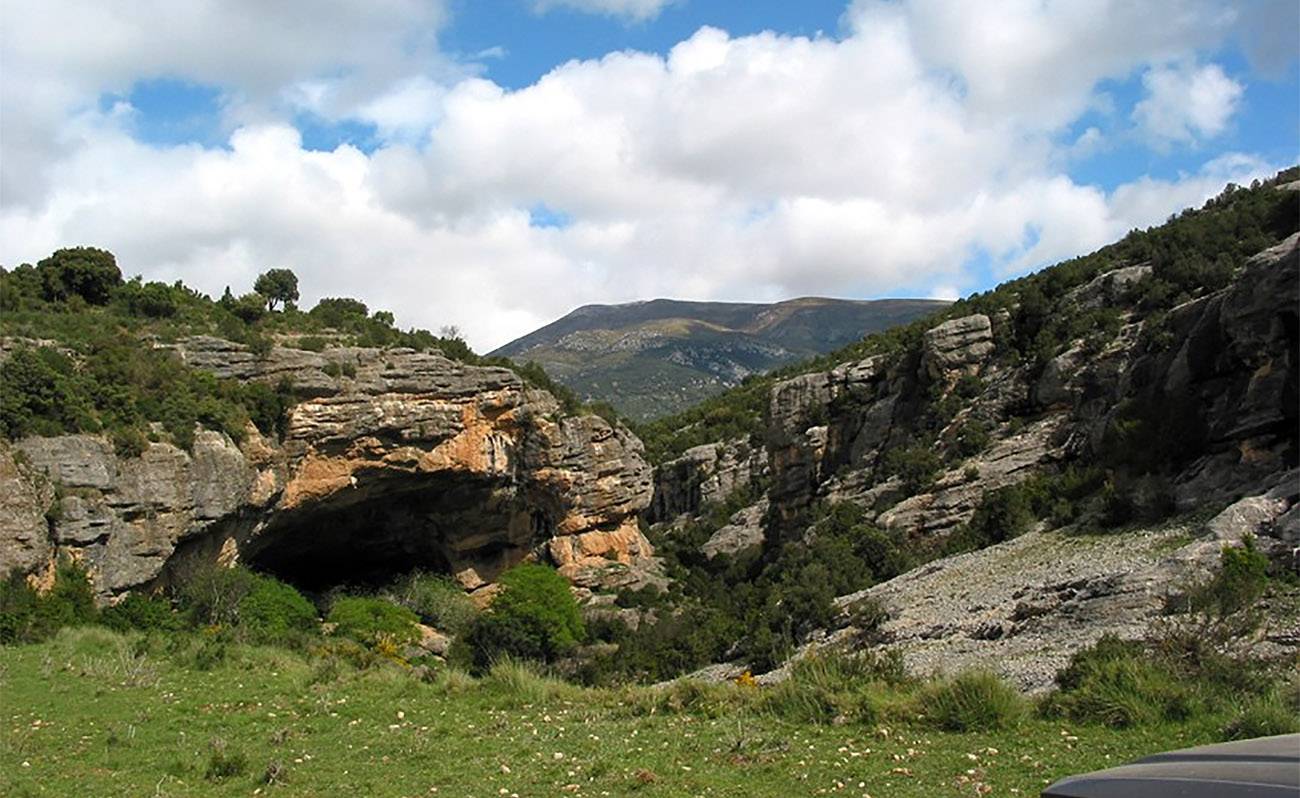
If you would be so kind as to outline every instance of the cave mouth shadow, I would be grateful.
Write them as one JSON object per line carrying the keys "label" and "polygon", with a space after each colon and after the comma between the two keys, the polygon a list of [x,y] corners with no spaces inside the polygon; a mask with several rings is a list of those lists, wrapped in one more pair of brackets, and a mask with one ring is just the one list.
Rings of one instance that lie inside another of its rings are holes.
{"label": "cave mouth shadow", "polygon": [[509,531],[517,503],[512,493],[496,482],[452,476],[423,480],[419,487],[376,492],[358,497],[344,494],[343,501],[326,500],[322,505],[282,516],[246,544],[240,559],[252,570],[269,574],[309,594],[321,595],[338,589],[351,592],[371,592],[417,570],[452,575],[456,561],[495,559],[509,544]]}

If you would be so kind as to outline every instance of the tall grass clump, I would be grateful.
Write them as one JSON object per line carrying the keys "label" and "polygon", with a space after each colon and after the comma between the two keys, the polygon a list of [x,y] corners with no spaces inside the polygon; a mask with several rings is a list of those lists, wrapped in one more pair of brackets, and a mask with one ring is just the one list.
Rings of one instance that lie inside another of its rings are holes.
{"label": "tall grass clump", "polygon": [[927,685],[916,696],[917,707],[926,723],[941,730],[959,732],[997,730],[1012,727],[1025,716],[1027,705],[1022,695],[995,675],[987,672],[971,671]]}
{"label": "tall grass clump", "polygon": [[1223,740],[1235,740],[1295,733],[1300,732],[1300,690],[1293,684],[1284,689],[1275,690],[1251,700],[1232,716],[1231,720],[1222,729]]}
{"label": "tall grass clump", "polygon": [[895,652],[880,653],[869,651],[854,655],[835,652],[822,652],[803,657],[792,664],[787,678],[773,687],[764,690],[760,705],[763,710],[787,720],[820,724],[853,722],[872,723],[879,719],[883,704],[889,700],[889,694],[908,682],[900,656]]}
{"label": "tall grass clump", "polygon": [[1139,641],[1126,641],[1107,634],[1092,646],[1077,653],[1056,678],[1059,692],[1050,697],[1045,705],[1048,714],[1056,714],[1078,722],[1093,722],[1117,728],[1123,728],[1186,719],[1199,703],[1194,684],[1184,679],[1165,663],[1149,655],[1146,645]]}

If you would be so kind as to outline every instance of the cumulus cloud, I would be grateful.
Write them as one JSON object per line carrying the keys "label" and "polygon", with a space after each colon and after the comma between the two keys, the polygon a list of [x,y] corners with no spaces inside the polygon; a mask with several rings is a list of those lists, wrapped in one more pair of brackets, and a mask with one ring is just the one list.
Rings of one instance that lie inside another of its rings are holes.
{"label": "cumulus cloud", "polygon": [[655,18],[666,7],[679,2],[679,0],[535,0],[533,6],[538,13],[544,13],[554,8],[561,7],[582,12],[624,18],[631,21],[641,22]]}
{"label": "cumulus cloud", "polygon": [[[1247,182],[1271,166],[1242,155],[1170,181],[1135,180],[1109,192],[1070,180],[1058,167],[1071,146],[1093,146],[1092,136],[1058,144],[1060,126],[1095,104],[1096,81],[1140,67],[1191,58],[1207,34],[1182,18],[1217,21],[1206,3],[1169,4],[1167,30],[1141,35],[1117,29],[1104,57],[1084,52],[1053,26],[1073,24],[1105,40],[1104,14],[1083,18],[1068,4],[1007,5],[999,13],[1012,43],[1038,43],[1029,56],[1008,58],[999,70],[977,64],[959,29],[921,12],[960,11],[967,5],[907,4],[854,4],[841,38],[805,38],[766,33],[740,37],[705,27],[661,56],[627,51],[562,65],[531,85],[512,92],[478,76],[443,79],[397,68],[388,80],[357,79],[376,88],[347,98],[339,75],[313,61],[285,66],[276,80],[248,81],[243,92],[263,90],[320,115],[341,114],[377,124],[383,144],[370,154],[344,145],[331,152],[308,152],[292,125],[255,114],[234,129],[225,148],[147,146],[130,137],[129,109],[62,117],[57,127],[61,148],[41,160],[50,190],[0,205],[0,257],[7,263],[38,259],[57,246],[85,243],[109,247],[128,272],[193,284],[210,293],[246,290],[261,269],[287,265],[299,273],[306,305],[325,295],[354,295],[420,326],[459,325],[478,349],[493,348],[582,304],[666,297],[766,301],[796,295],[955,295],[981,287],[965,265],[978,258],[1000,276],[1015,274],[1091,249],[1217,192],[1225,180]],[[971,17],[968,35],[987,47],[995,34]],[[530,210],[540,206],[565,222],[538,227]],[[1084,76],[1061,75],[1077,56]],[[1116,27],[1134,25],[1121,3]],[[5,140],[4,170],[13,162]]]}
{"label": "cumulus cloud", "polygon": [[76,149],[82,142],[66,128],[69,117],[95,115],[101,94],[128,92],[138,80],[177,78],[222,89],[231,126],[276,117],[274,105],[311,101],[309,109],[333,118],[347,115],[390,89],[395,82],[416,73],[451,74],[452,70],[437,50],[436,34],[446,17],[444,0],[377,0],[365,4],[334,0],[323,4],[312,0],[193,2],[165,0],[123,0],[107,3],[84,0],[0,0],[0,50],[4,55],[4,72],[0,84],[0,142],[5,160],[0,185],[5,204],[35,200],[47,185],[46,167]]}
{"label": "cumulus cloud", "polygon": [[1142,77],[1147,96],[1135,105],[1133,117],[1145,133],[1161,144],[1188,142],[1219,135],[1225,130],[1244,93],[1243,85],[1228,77],[1218,64],[1209,64],[1198,68],[1188,66],[1160,67],[1149,70]]}

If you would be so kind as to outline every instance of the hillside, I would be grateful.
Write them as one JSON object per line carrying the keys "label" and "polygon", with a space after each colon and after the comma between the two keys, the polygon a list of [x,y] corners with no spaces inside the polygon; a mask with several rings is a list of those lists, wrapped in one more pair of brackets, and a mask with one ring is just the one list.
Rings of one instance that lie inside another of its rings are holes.
{"label": "hillside", "polygon": [[700,302],[659,299],[620,305],[587,305],[491,353],[541,365],[554,378],[587,401],[606,401],[626,417],[642,421],[677,412],[738,383],[746,377],[843,347],[868,335],[940,310],[949,303],[933,300],[895,299],[860,301],[817,298],[800,298],[772,304]]}
{"label": "hillside", "polygon": [[[1231,186],[1209,203],[1087,255],[961,301],[936,316],[875,336],[829,356],[756,379],[680,414],[640,428],[657,473],[650,535],[679,589],[667,601],[686,617],[659,647],[697,652],[694,665],[730,660],[720,674],[777,669],[795,652],[821,648],[894,651],[918,675],[940,668],[991,669],[1028,690],[1048,689],[1057,669],[1104,634],[1139,639],[1170,623],[1164,616],[1210,571],[1223,546],[1254,546],[1271,558],[1273,574],[1295,573],[1292,550],[1300,541],[1300,323],[1295,300],[1300,287],[1300,186],[1294,169],[1247,189]],[[1266,626],[1273,655],[1294,656],[1300,594],[1284,580],[1273,598],[1246,602]]]}

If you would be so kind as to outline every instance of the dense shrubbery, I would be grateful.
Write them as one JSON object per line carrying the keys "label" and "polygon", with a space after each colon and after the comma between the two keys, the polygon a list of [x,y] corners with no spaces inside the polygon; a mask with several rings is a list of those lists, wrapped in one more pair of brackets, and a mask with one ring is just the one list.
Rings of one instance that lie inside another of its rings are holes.
{"label": "dense shrubbery", "polygon": [[364,596],[339,596],[332,604],[326,621],[335,625],[335,633],[375,648],[396,651],[398,646],[415,642],[419,639],[418,618],[411,610],[380,598]]}
{"label": "dense shrubbery", "polygon": [[101,622],[106,626],[118,632],[125,632],[133,630],[167,632],[178,631],[184,627],[184,618],[174,610],[171,601],[166,598],[137,592],[130,594],[117,603],[104,609],[100,615]]}
{"label": "dense shrubbery", "polygon": [[94,623],[98,616],[91,587],[85,569],[75,562],[65,560],[58,563],[51,588],[43,594],[39,594],[19,572],[12,572],[0,585],[0,643],[34,642],[45,639],[61,628]]}
{"label": "dense shrubbery", "polygon": [[568,582],[550,567],[536,564],[521,564],[504,573],[500,578],[501,592],[495,597],[489,610],[474,621],[465,637],[475,669],[482,671],[502,657],[550,662],[568,653],[587,637],[582,616]]}
{"label": "dense shrubbery", "polygon": [[[621,647],[604,672],[588,675],[597,680],[620,677],[659,681],[722,659],[742,659],[758,672],[781,664],[810,631],[830,625],[839,613],[833,599],[897,575],[911,567],[902,539],[866,523],[862,507],[847,503],[824,506],[812,517],[805,539],[769,543],[763,550],[707,559],[699,546],[753,497],[742,491],[725,504],[711,509],[699,520],[654,542],[675,582],[672,594],[654,597],[620,597],[624,606],[648,605],[656,608],[656,622],[643,624],[633,635],[609,630]],[[885,620],[877,613],[871,626],[877,626]]]}

